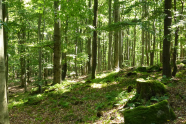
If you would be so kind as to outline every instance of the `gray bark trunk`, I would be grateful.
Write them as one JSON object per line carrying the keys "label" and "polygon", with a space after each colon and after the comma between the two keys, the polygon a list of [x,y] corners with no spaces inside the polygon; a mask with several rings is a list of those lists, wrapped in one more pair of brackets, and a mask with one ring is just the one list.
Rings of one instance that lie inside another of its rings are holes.
{"label": "gray bark trunk", "polygon": [[54,73],[53,84],[61,83],[61,41],[60,26],[60,21],[57,17],[57,14],[59,10],[59,0],[55,1],[54,2],[55,15],[54,22],[54,64],[53,71]]}
{"label": "gray bark trunk", "polygon": [[[118,32],[116,29],[114,32],[114,43],[115,41],[114,50],[114,68],[115,70],[119,69],[119,51],[118,47],[119,49],[118,44]],[[114,0],[114,22],[117,23],[118,21],[118,6],[119,8],[118,0]]]}
{"label": "gray bark trunk", "polygon": [[92,79],[95,79],[96,66],[96,62],[97,58],[96,60],[97,52],[97,30],[96,32],[97,25],[97,21],[98,7],[98,0],[94,0],[94,18],[93,25],[95,29],[93,33],[93,37],[92,48]]}
{"label": "gray bark trunk", "polygon": [[171,77],[171,73],[170,58],[170,48],[171,36],[171,32],[170,28],[172,20],[171,10],[171,6],[172,0],[165,0],[165,5],[164,12],[166,15],[164,21],[164,33],[163,48],[163,75],[165,75],[167,77]]}
{"label": "gray bark trunk", "polygon": [[[3,28],[0,28],[0,124],[7,124],[11,123],[9,121],[8,108],[7,104],[8,106],[7,99],[7,90],[6,79],[7,81],[6,76],[6,64],[5,66],[6,59],[5,55],[6,53],[6,49],[5,45],[6,47],[4,40],[4,33]],[[0,20],[3,20],[3,13],[2,0],[0,0]]]}

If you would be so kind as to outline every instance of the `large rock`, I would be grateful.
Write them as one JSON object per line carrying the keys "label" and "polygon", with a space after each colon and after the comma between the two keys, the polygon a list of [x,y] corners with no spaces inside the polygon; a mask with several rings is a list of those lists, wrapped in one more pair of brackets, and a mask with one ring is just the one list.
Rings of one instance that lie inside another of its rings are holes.
{"label": "large rock", "polygon": [[133,109],[128,110],[124,111],[124,118],[125,124],[163,124],[168,121],[176,119],[176,117],[173,111],[170,107],[167,100],[163,100],[165,101],[162,101],[153,105],[145,107],[146,106],[140,106]]}

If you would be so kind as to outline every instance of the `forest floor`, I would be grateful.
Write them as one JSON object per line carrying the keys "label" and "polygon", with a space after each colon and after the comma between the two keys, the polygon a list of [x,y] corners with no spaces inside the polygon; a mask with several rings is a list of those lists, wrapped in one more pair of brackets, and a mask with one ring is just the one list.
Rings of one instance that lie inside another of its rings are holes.
{"label": "forest floor", "polygon": [[[136,79],[141,78],[153,80],[160,80],[162,77],[160,72],[153,72],[149,73],[145,72],[137,72],[137,76],[126,76],[127,73],[132,71],[131,69],[127,69],[119,72],[112,72],[108,73],[98,74],[94,80],[90,80],[83,76],[76,79],[68,79],[57,85],[44,87],[44,93],[36,94],[37,89],[38,88],[30,84],[28,86],[28,93],[24,93],[24,88],[19,88],[19,81],[11,82],[9,86],[9,109],[10,123],[13,124],[73,124],[80,123],[84,124],[89,123],[99,124],[124,123],[123,111],[127,108],[124,108],[126,102],[134,96],[136,92]],[[167,124],[186,124],[186,70],[182,70],[178,72],[176,78],[169,80],[162,80],[163,83],[165,83],[168,90],[169,98],[169,103],[176,115],[177,119],[173,121],[168,121]],[[131,85],[134,89],[133,88],[132,92],[127,93],[127,87]]]}

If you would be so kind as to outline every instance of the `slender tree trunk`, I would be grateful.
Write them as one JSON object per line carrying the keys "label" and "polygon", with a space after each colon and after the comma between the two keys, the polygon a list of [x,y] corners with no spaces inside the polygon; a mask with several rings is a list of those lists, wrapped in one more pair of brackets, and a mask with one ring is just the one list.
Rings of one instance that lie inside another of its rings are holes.
{"label": "slender tree trunk", "polygon": [[[104,71],[105,62],[104,58],[105,60],[105,46],[104,41],[104,37],[103,35],[102,45],[103,43],[102,48],[102,71]],[[103,34],[104,36],[104,31]]]}
{"label": "slender tree trunk", "polygon": [[123,42],[122,39],[122,31],[119,31],[119,68],[122,68],[122,62],[123,64],[122,58],[123,60],[122,51]]}
{"label": "slender tree trunk", "polygon": [[162,35],[161,30],[161,25],[160,27],[161,22],[159,25],[159,33],[160,45],[160,63],[163,63],[162,56],[162,49],[161,51],[162,47],[162,42],[161,33]]}
{"label": "slender tree trunk", "polygon": [[24,44],[25,42],[25,32],[26,28],[24,25],[21,30],[22,36],[21,38],[19,35],[20,39],[20,43],[21,47],[20,45],[21,49],[20,51],[21,57],[20,58],[21,72],[21,87],[27,87],[25,86],[26,84],[26,79],[25,75],[26,71],[25,60],[25,54],[24,56],[25,48]]}
{"label": "slender tree trunk", "polygon": [[[176,77],[175,76],[177,71],[177,67],[176,62],[177,54],[178,40],[179,34],[178,36],[179,28],[180,27],[176,27],[175,36],[174,52],[173,55],[173,66],[174,68],[173,69],[172,76]],[[176,0],[174,0],[174,13],[175,11],[176,12],[176,4]],[[177,21],[176,14],[177,13],[175,13],[174,17],[174,21],[176,24]],[[182,4],[182,14],[183,12],[183,1],[181,2]],[[181,17],[180,15],[180,19],[181,21]]]}
{"label": "slender tree trunk", "polygon": [[[112,58],[111,60],[112,45],[112,31],[109,31],[109,43],[108,56],[108,70],[111,70],[112,68],[112,60],[111,62]],[[112,0],[109,0],[109,26],[111,23],[111,8]]]}
{"label": "slender tree trunk", "polygon": [[[144,64],[144,38],[145,32],[143,28],[142,30],[142,36],[141,34],[142,38],[141,36],[142,42],[142,51],[141,62],[141,66],[145,65]],[[144,18],[145,6],[143,4],[142,9],[142,18]],[[145,1],[143,0],[142,0],[143,2]]]}
{"label": "slender tree trunk", "polygon": [[[3,28],[4,42],[4,52],[5,60],[6,74],[6,87],[8,87],[8,56],[7,52],[8,42],[8,31],[4,26]],[[3,10],[2,14],[3,12],[3,21],[6,23],[8,23],[8,4],[4,3],[2,4]],[[8,98],[7,96],[7,100],[8,102]],[[2,1],[5,2],[5,0]],[[8,92],[7,93],[8,95]]]}
{"label": "slender tree trunk", "polygon": [[98,72],[102,71],[101,70],[101,61],[102,57],[101,48],[101,39],[100,38],[101,32],[97,33],[99,34],[98,41]]}
{"label": "slender tree trunk", "polygon": [[[30,80],[30,73],[31,75],[30,68],[30,64],[29,66],[30,62],[30,59],[28,54],[27,59],[27,66],[26,70],[27,74],[27,81],[29,84]],[[30,39],[29,40],[30,36],[30,32],[28,30],[27,37],[28,42]],[[29,49],[26,51],[29,52]]]}
{"label": "slender tree trunk", "polygon": [[[151,66],[154,65],[154,54],[156,41],[156,37],[157,36],[153,35],[153,51],[149,54],[151,54],[150,64]],[[156,33],[155,24],[155,20],[154,20],[153,24],[153,28],[155,35]]]}
{"label": "slender tree trunk", "polygon": [[136,43],[136,25],[134,28],[134,38],[133,51],[133,61],[132,66],[135,66],[135,55],[136,51],[135,53]]}
{"label": "slender tree trunk", "polygon": [[61,83],[61,41],[60,26],[60,21],[57,17],[57,14],[59,10],[59,0],[57,0],[55,1],[54,2],[55,15],[54,22],[54,62],[53,73],[54,71],[53,85],[59,83]]}
{"label": "slender tree trunk", "polygon": [[[62,80],[65,80],[66,75],[67,71],[67,57],[66,56],[67,52],[66,51],[62,53]],[[66,44],[69,44],[68,43],[68,39],[67,35],[68,27],[68,18],[66,21],[65,35],[65,40]],[[63,50],[65,46],[66,46],[66,50],[67,49],[67,45],[65,45],[64,44],[63,42]]]}
{"label": "slender tree trunk", "polygon": [[[91,56],[92,58],[91,53],[91,37],[88,37],[87,49],[88,57],[87,65],[88,67],[88,74],[91,74]],[[92,22],[92,18],[90,15],[88,21],[90,22],[88,22],[91,26]],[[92,4],[91,0],[89,0],[89,9],[91,9],[91,6]],[[91,31],[88,32],[91,33]]]}
{"label": "slender tree trunk", "polygon": [[[119,69],[119,51],[118,47],[119,49],[118,44],[118,30],[115,30],[114,33],[114,43],[115,41],[114,50],[114,68],[115,70]],[[114,18],[114,22],[117,23],[119,18],[118,15],[118,10],[119,12],[118,8],[119,8],[118,0],[114,0],[114,16],[115,14]]]}
{"label": "slender tree trunk", "polygon": [[[6,53],[6,47],[5,43],[4,38],[5,37],[3,33],[7,33],[2,30],[5,28],[0,28],[0,124],[7,124],[11,123],[9,121],[8,109],[7,96],[7,88],[6,81],[7,83],[6,74],[6,55],[5,57]],[[0,20],[3,20],[3,11],[5,11],[2,5],[2,0],[0,0]]]}
{"label": "slender tree trunk", "polygon": [[[41,49],[43,48],[39,47],[38,49],[40,50],[38,50],[39,56],[39,73],[38,78],[40,83],[38,85],[39,91],[41,94],[42,90],[42,82],[41,84],[42,78],[42,50]],[[38,17],[39,15],[38,24],[38,43],[42,42],[41,41],[41,29],[40,31],[41,27],[40,29],[41,25],[41,21],[42,15],[40,12],[39,14]]]}
{"label": "slender tree trunk", "polygon": [[129,26],[127,29],[127,37],[126,50],[126,60],[129,60],[130,57],[128,56],[130,55],[129,50]]}
{"label": "slender tree trunk", "polygon": [[165,75],[167,77],[171,77],[171,73],[170,58],[170,50],[171,34],[171,30],[170,28],[172,20],[171,10],[171,6],[172,0],[165,0],[165,5],[164,12],[166,16],[165,15],[164,24],[164,33],[163,48],[163,75]]}
{"label": "slender tree trunk", "polygon": [[145,39],[146,53],[146,60],[148,67],[149,65],[149,50],[148,52],[149,45],[150,40],[149,42],[148,40],[148,32],[145,32],[145,36],[146,34]]}
{"label": "slender tree trunk", "polygon": [[97,58],[96,60],[97,54],[97,30],[96,32],[97,25],[97,21],[98,7],[98,0],[94,0],[94,18],[93,25],[95,29],[93,33],[93,37],[92,50],[92,79],[95,79],[96,66],[96,62]]}

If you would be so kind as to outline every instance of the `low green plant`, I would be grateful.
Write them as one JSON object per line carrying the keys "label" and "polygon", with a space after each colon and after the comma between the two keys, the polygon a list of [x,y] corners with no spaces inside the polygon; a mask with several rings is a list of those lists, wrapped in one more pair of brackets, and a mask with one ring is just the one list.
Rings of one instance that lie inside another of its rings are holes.
{"label": "low green plant", "polygon": [[68,102],[60,101],[58,104],[58,105],[63,107],[64,108],[69,108],[69,104],[71,103]]}
{"label": "low green plant", "polygon": [[96,106],[95,108],[96,110],[100,110],[104,108],[105,106],[105,104],[103,103],[96,103],[95,107]]}

